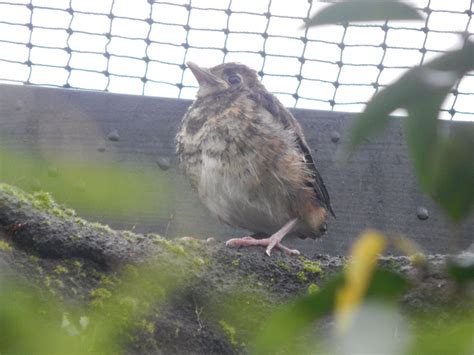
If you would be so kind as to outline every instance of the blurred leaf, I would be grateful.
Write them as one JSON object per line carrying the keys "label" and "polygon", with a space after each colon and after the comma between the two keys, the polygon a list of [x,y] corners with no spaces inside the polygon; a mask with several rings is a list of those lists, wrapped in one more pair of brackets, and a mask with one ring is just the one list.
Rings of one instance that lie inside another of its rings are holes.
{"label": "blurred leaf", "polygon": [[[32,289],[24,288],[2,278],[0,292],[0,354],[29,354],[60,355],[65,354],[78,355],[87,353],[108,354],[116,354],[119,349],[112,338],[101,338],[99,343],[91,334],[88,336],[72,335],[65,326],[64,317],[68,314],[71,321],[79,318],[71,309],[65,314],[65,307],[55,300],[48,298],[43,294],[39,294]],[[110,324],[105,321],[95,327],[96,332],[102,333],[103,327]]]}
{"label": "blurred leaf", "polygon": [[[439,108],[442,101],[456,81],[457,77],[449,71],[447,74],[422,67],[417,67],[410,70],[397,81],[381,91],[372,98],[362,113],[357,116],[349,135],[348,145],[346,147],[347,152],[351,152],[366,139],[381,131],[392,119],[389,115],[398,108],[403,108],[419,111],[424,114],[420,116],[421,121],[409,123],[415,126],[413,130],[416,133],[423,134],[423,141],[430,145],[430,136],[432,139],[435,131],[432,126],[436,123]],[[426,81],[429,77],[438,74],[442,77],[437,82]],[[424,113],[423,109],[432,107],[436,107]],[[418,130],[421,126],[422,130]]]}
{"label": "blurred leaf", "polygon": [[426,354],[473,354],[474,348],[473,336],[474,332],[474,315],[472,311],[464,312],[460,315],[453,316],[448,319],[444,319],[440,322],[438,312],[416,322],[416,327],[413,327],[413,339],[412,344],[407,354],[413,355]]}
{"label": "blurred leaf", "polygon": [[[359,114],[351,130],[346,151],[352,151],[366,139],[378,132],[386,126],[390,119],[389,114],[399,108],[411,109],[417,118],[419,112],[423,113],[426,108],[432,106],[440,107],[443,100],[458,78],[474,68],[474,43],[468,41],[462,49],[447,53],[421,67],[416,67],[408,71],[394,83],[377,93],[367,105],[363,113]],[[424,141],[428,141],[430,137],[436,136],[435,131],[432,126],[436,121],[439,113],[431,108],[428,113],[421,115],[420,119],[424,122],[413,123],[413,133],[424,134]]]}
{"label": "blurred leaf", "polygon": [[428,193],[437,201],[453,220],[457,222],[468,215],[474,203],[474,191],[473,187],[474,165],[472,158],[474,135],[471,127],[467,125],[461,130],[452,126],[449,135],[443,134],[438,116],[441,105],[457,80],[468,72],[474,69],[474,42],[467,41],[462,49],[447,53],[423,66],[411,69],[396,82],[376,94],[368,104],[364,112],[358,115],[349,136],[345,153],[350,153],[367,138],[382,130],[390,120],[389,114],[399,108],[407,109],[409,117],[405,120],[406,138],[409,151],[418,179],[423,190]]}
{"label": "blurred leaf", "polygon": [[465,256],[460,256],[455,259],[449,261],[447,265],[447,271],[451,278],[455,280],[458,283],[463,284],[469,282],[474,282],[474,254],[469,254]]}
{"label": "blurred leaf", "polygon": [[422,20],[423,18],[416,9],[404,3],[391,0],[379,1],[375,1],[354,0],[331,5],[323,9],[314,15],[307,24],[308,27],[340,23],[396,20]]}
{"label": "blurred leaf", "polygon": [[474,148],[474,127],[472,123],[457,123],[457,126],[451,126],[451,131],[446,137],[442,137],[435,152],[432,166],[430,170],[429,192],[432,196],[452,219],[457,222],[468,216],[474,205],[474,160],[473,156]]}
{"label": "blurred leaf", "polygon": [[260,331],[253,347],[253,353],[260,354],[269,354],[281,352],[285,349],[295,347],[295,341],[308,330],[309,327],[314,321],[331,313],[334,307],[336,292],[344,282],[344,276],[341,274],[333,278],[322,288],[320,292],[300,298],[295,302],[278,312],[269,320],[264,329]]}
{"label": "blurred leaf", "polygon": [[17,186],[29,192],[40,190],[51,192],[56,200],[74,208],[82,208],[91,211],[99,211],[103,213],[122,215],[128,215],[157,209],[166,206],[171,190],[172,184],[164,175],[153,169],[130,167],[125,164],[100,163],[55,161],[50,161],[28,154],[3,151],[0,154],[0,181]]}
{"label": "blurred leaf", "polygon": [[377,268],[374,273],[370,284],[367,290],[366,297],[368,299],[376,299],[384,302],[391,301],[397,301],[400,296],[407,290],[409,285],[407,280],[405,278],[393,271]]}
{"label": "blurred leaf", "polygon": [[431,178],[431,168],[438,137],[438,129],[437,125],[438,115],[442,100],[447,93],[447,92],[432,98],[428,97],[427,100],[412,104],[408,110],[409,117],[405,121],[405,130],[408,149],[413,162],[415,171],[418,177],[422,189],[426,191],[428,190]]}
{"label": "blurred leaf", "polygon": [[386,246],[386,241],[384,236],[378,232],[373,230],[367,230],[357,239],[352,248],[351,255],[351,259],[345,271],[345,284],[337,293],[335,310],[337,330],[340,332],[346,331],[353,319],[354,313],[363,301],[365,295],[370,284],[376,267],[377,257],[382,253]]}

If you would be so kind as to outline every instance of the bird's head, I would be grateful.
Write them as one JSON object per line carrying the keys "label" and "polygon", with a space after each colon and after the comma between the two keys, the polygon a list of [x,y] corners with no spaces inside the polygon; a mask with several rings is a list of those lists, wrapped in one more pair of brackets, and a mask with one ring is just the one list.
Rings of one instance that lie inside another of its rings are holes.
{"label": "bird's head", "polygon": [[192,62],[187,62],[187,64],[193,73],[199,84],[199,89],[197,95],[198,98],[202,98],[207,96],[225,92],[246,91],[260,85],[256,72],[243,64],[235,63],[227,63],[221,64],[212,68],[202,68]]}

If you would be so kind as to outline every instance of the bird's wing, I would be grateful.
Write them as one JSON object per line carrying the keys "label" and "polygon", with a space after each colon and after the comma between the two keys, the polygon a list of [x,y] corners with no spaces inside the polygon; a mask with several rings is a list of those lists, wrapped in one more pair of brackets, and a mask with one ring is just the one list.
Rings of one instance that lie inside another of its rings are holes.
{"label": "bird's wing", "polygon": [[251,98],[262,104],[265,108],[273,117],[278,118],[286,129],[290,129],[296,133],[298,147],[303,155],[305,161],[313,176],[313,180],[307,183],[314,189],[317,198],[331,213],[335,218],[335,214],[331,206],[329,194],[321,176],[315,165],[310,149],[305,139],[301,126],[291,113],[285,108],[273,94],[270,93],[261,91],[257,94],[251,95]]}

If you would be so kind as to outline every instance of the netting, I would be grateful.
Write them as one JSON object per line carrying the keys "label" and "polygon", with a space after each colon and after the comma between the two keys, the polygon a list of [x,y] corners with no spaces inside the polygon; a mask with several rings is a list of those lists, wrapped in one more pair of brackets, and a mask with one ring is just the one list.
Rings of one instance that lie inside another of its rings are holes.
{"label": "netting", "polygon": [[[203,66],[211,66],[227,61],[243,62],[257,70],[267,88],[278,96],[285,106],[327,110],[360,111],[373,94],[393,81],[409,68],[422,63],[450,49],[458,48],[474,34],[473,1],[416,0],[411,2],[425,15],[425,21],[354,24],[305,29],[303,25],[309,16],[325,4],[309,0],[264,0],[258,1],[236,0],[170,0],[166,1],[124,0],[83,1],[77,0],[0,0],[0,82],[86,89],[170,97],[193,98],[196,91],[196,83],[185,63],[190,59]],[[469,73],[452,91],[442,108],[441,118],[474,121],[474,73]]]}

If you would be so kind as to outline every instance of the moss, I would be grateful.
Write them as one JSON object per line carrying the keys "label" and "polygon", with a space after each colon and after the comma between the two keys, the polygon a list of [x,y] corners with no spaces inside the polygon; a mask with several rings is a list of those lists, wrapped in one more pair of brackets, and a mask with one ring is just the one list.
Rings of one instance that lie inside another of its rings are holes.
{"label": "moss", "polygon": [[297,273],[297,277],[300,282],[306,282],[308,280],[306,275],[304,271],[301,271]]}
{"label": "moss", "polygon": [[101,308],[104,307],[104,303],[113,296],[112,295],[112,294],[108,289],[104,288],[97,288],[90,291],[90,295],[92,299],[90,303],[92,306]]}
{"label": "moss", "polygon": [[0,191],[2,191],[10,195],[15,195],[15,190],[11,187],[13,186],[4,183],[0,183]]}
{"label": "moss", "polygon": [[20,204],[31,202],[33,200],[30,194],[28,194],[19,189],[12,186],[4,183],[0,183],[0,191],[1,191],[13,197],[18,200]]}
{"label": "moss", "polygon": [[78,269],[79,270],[81,270],[83,266],[83,262],[79,260],[73,260],[72,263],[72,265]]}
{"label": "moss", "polygon": [[155,243],[155,241],[159,241],[163,239],[165,239],[161,237],[161,236],[155,233],[150,233],[146,235],[149,239],[152,239]]}
{"label": "moss", "polygon": [[318,285],[314,283],[312,283],[308,286],[307,291],[307,293],[311,295],[314,294],[318,293],[320,290],[320,289]]}
{"label": "moss", "polygon": [[85,226],[87,223],[86,221],[79,217],[76,217],[74,220],[75,223],[81,226]]}
{"label": "moss", "polygon": [[73,209],[67,208],[64,209],[64,214],[69,217],[73,217],[77,214],[76,213]]}
{"label": "moss", "polygon": [[46,276],[44,279],[44,283],[47,288],[49,289],[51,287],[51,283],[52,279],[50,276]]}
{"label": "moss", "polygon": [[113,233],[113,231],[108,225],[104,225],[97,222],[93,222],[95,223],[89,223],[89,226],[94,229],[96,229],[96,230],[104,233],[111,234]]}
{"label": "moss", "polygon": [[416,266],[420,266],[426,263],[426,258],[424,254],[422,253],[416,253],[409,256],[409,259],[412,265],[416,267]]}
{"label": "moss", "polygon": [[4,192],[12,196],[17,199],[21,203],[25,203],[29,202],[35,208],[41,211],[48,212],[58,217],[64,218],[69,217],[75,216],[76,212],[72,209],[62,207],[55,202],[50,193],[43,191],[38,191],[31,194],[26,193],[16,188],[6,184],[0,184],[0,191]]}
{"label": "moss", "polygon": [[125,265],[123,268],[123,272],[127,277],[131,278],[135,278],[139,277],[140,274],[138,269],[136,266],[132,265]]}
{"label": "moss", "polygon": [[113,277],[104,275],[100,275],[100,281],[102,286],[107,286],[111,287],[116,285],[117,282]]}
{"label": "moss", "polygon": [[65,285],[64,284],[62,280],[57,279],[53,279],[53,282],[56,287],[60,288],[64,288]]}
{"label": "moss", "polygon": [[162,246],[167,250],[173,253],[178,255],[185,256],[188,254],[185,249],[182,245],[179,245],[160,236],[155,234],[150,234],[151,238],[153,238],[153,242],[154,244],[158,244]]}
{"label": "moss", "polygon": [[40,260],[39,257],[38,257],[34,255],[30,255],[29,258],[31,261],[36,263]]}
{"label": "moss", "polygon": [[66,267],[59,265],[54,268],[54,272],[57,274],[65,274],[69,272],[69,271]]}
{"label": "moss", "polygon": [[61,218],[65,216],[66,216],[63,211],[59,208],[57,207],[55,207],[51,209],[51,213],[56,216]]}
{"label": "moss", "polygon": [[142,319],[139,324],[140,328],[142,329],[149,334],[153,334],[155,331],[155,325],[151,322],[144,319]]}
{"label": "moss", "polygon": [[232,266],[237,267],[240,265],[240,259],[235,259],[231,262]]}
{"label": "moss", "polygon": [[290,272],[290,266],[286,263],[280,260],[276,262],[276,265],[282,269],[288,272],[289,270]]}
{"label": "moss", "polygon": [[46,288],[52,295],[57,295],[55,288],[64,288],[64,284],[62,281],[62,280],[57,279],[50,276],[46,276],[43,281]]}
{"label": "moss", "polygon": [[236,329],[225,321],[224,320],[220,320],[218,323],[224,332],[227,336],[232,346],[236,347],[238,344],[236,338]]}
{"label": "moss", "polygon": [[319,274],[323,272],[322,271],[320,263],[316,261],[312,261],[308,259],[304,259],[306,260],[303,260],[303,267],[304,271],[315,274]]}
{"label": "moss", "polygon": [[76,241],[81,239],[82,237],[82,236],[78,234],[73,234],[75,235],[71,235],[70,238],[71,240]]}
{"label": "moss", "polygon": [[33,194],[33,207],[34,207],[41,210],[48,210],[54,207],[54,201],[50,194],[47,192],[42,191],[38,191]]}
{"label": "moss", "polygon": [[203,266],[205,265],[205,261],[204,259],[200,257],[197,257],[193,259],[193,264],[197,266]]}
{"label": "moss", "polygon": [[0,249],[6,251],[11,251],[12,249],[11,245],[6,242],[2,240],[0,240]]}
{"label": "moss", "polygon": [[135,234],[130,231],[124,231],[123,230],[122,235],[125,240],[131,240],[134,235]]}

